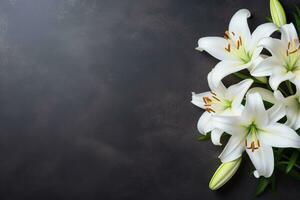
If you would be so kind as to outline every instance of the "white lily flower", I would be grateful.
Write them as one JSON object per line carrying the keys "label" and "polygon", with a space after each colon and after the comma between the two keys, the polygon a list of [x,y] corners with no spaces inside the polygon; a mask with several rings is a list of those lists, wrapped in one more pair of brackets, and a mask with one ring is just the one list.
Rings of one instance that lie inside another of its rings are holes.
{"label": "white lily flower", "polygon": [[204,37],[199,39],[198,44],[197,50],[205,51],[221,61],[216,65],[212,71],[212,76],[213,82],[216,86],[225,76],[247,68],[252,68],[252,63],[257,59],[263,48],[257,46],[258,42],[263,38],[270,36],[273,32],[277,30],[276,24],[270,23],[266,23],[261,25],[257,27],[251,35],[250,31],[248,26],[247,19],[251,15],[248,9],[241,9],[234,14],[230,21],[228,31],[225,31],[224,38],[220,37]]}
{"label": "white lily flower", "polygon": [[261,96],[257,93],[253,93],[251,94],[247,94],[245,107],[240,117],[233,117],[215,116],[214,125],[218,128],[232,135],[231,136],[223,151],[219,157],[222,162],[230,162],[240,157],[244,151],[246,151],[255,167],[254,176],[258,178],[259,176],[269,177],[272,175],[274,168],[274,157],[272,147],[277,147],[281,148],[286,147],[300,148],[300,138],[296,132],[286,125],[278,123],[276,122],[284,116],[284,112],[275,112],[274,114],[272,109],[266,110],[265,109]]}
{"label": "white lily flower", "polygon": [[223,131],[214,127],[213,119],[212,116],[216,115],[229,116],[233,116],[240,115],[244,106],[241,103],[247,91],[250,87],[254,80],[248,79],[244,80],[238,83],[227,88],[221,83],[216,87],[212,82],[212,77],[210,72],[208,75],[208,81],[211,91],[202,93],[196,94],[192,91],[192,103],[197,106],[205,110],[205,111],[200,118],[197,125],[199,132],[205,135],[209,132],[211,132],[211,137],[213,144],[217,145],[221,145],[220,140],[221,134],[222,136]]}
{"label": "white lily flower", "polygon": [[281,27],[281,39],[270,38],[270,37],[262,39],[258,44],[261,45],[269,51],[273,55],[267,58],[258,65],[251,73],[254,76],[260,77],[261,76],[270,76],[269,83],[273,90],[277,90],[277,89],[281,82],[289,80],[293,83],[300,89],[300,53],[299,49],[300,49],[298,36],[294,25],[291,23],[285,25]]}
{"label": "white lily flower", "polygon": [[294,130],[298,130],[300,127],[300,92],[298,89],[297,92],[293,95],[286,97],[283,96],[280,91],[275,91],[274,93],[277,101],[282,103],[285,107],[285,109],[287,120],[285,124],[290,127],[294,129]]}

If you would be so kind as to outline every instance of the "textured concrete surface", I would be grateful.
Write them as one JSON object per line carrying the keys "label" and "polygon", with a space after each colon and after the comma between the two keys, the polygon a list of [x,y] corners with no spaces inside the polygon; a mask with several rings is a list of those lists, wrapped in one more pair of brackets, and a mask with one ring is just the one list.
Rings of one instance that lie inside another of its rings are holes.
{"label": "textured concrete surface", "polygon": [[[202,111],[190,103],[191,91],[199,92],[207,90],[206,75],[217,62],[212,57],[194,50],[199,37],[223,34],[233,13],[241,8],[247,8],[254,14],[249,23],[252,29],[259,24],[265,22],[265,17],[269,16],[267,0],[238,1],[232,0],[98,0],[0,0],[0,199],[49,199],[53,199],[150,200],[239,199],[252,199],[257,181],[251,174],[252,167],[246,157],[235,179],[221,191],[213,192],[208,189],[208,181],[219,164],[217,157],[221,150],[209,142],[196,142],[197,131],[196,124]],[[300,183],[279,175],[278,199],[299,199]],[[283,1],[290,10],[298,0]],[[271,199],[275,196],[269,192],[259,199]],[[230,77],[225,83],[231,83]]]}

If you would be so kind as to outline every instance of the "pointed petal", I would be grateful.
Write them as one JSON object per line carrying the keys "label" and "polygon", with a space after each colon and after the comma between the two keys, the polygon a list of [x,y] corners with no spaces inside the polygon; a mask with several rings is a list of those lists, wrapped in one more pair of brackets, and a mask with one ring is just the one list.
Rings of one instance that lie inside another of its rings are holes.
{"label": "pointed petal", "polygon": [[197,106],[203,109],[205,109],[205,105],[204,107],[205,102],[203,101],[203,97],[206,97],[211,95],[211,93],[209,92],[205,92],[197,94],[193,92],[192,93],[192,98],[191,103],[192,103]]}
{"label": "pointed petal", "polygon": [[237,60],[237,58],[225,50],[225,49],[228,45],[228,41],[223,38],[219,37],[203,37],[198,40],[198,46],[196,49],[200,51],[205,51],[209,53],[211,55],[219,60]]}
{"label": "pointed petal", "polygon": [[281,66],[281,65],[278,61],[278,60],[273,57],[268,57],[262,61],[251,71],[251,75],[252,75],[256,77],[266,76],[270,76],[273,72],[275,67],[276,68]]}
{"label": "pointed petal", "polygon": [[261,144],[261,147],[253,151],[253,153],[251,149],[246,149],[246,151],[250,158],[253,164],[256,169],[254,172],[254,176],[257,178],[261,177],[259,176],[269,177],[272,175],[274,168],[274,158],[273,151],[271,147],[263,144]]}
{"label": "pointed petal", "polygon": [[220,143],[220,139],[223,133],[223,131],[219,129],[213,129],[211,132],[211,139],[213,144],[216,145],[223,145]]}
{"label": "pointed petal", "polygon": [[250,49],[252,50],[257,46],[259,41],[263,38],[270,36],[271,34],[277,30],[277,28],[275,24],[271,23],[264,23],[266,24],[262,24],[257,27],[252,34],[251,46]]}
{"label": "pointed petal", "polygon": [[200,133],[205,134],[211,131],[214,127],[213,128],[212,115],[210,113],[206,112],[205,111],[199,119],[197,125],[198,129]]}
{"label": "pointed petal", "polygon": [[285,115],[285,109],[284,104],[280,103],[277,103],[275,104],[269,109],[267,111],[269,117],[270,123],[273,123],[278,121],[284,117]]}
{"label": "pointed petal", "polygon": [[240,157],[245,149],[245,139],[246,135],[244,134],[241,134],[237,135],[231,136],[227,144],[222,152],[219,156],[219,157],[223,163],[232,161]]}
{"label": "pointed petal", "polygon": [[290,98],[291,99],[286,98],[285,100],[286,106],[286,112],[287,120],[286,125],[296,130],[300,128],[300,115],[299,102],[298,104],[297,100]]}
{"label": "pointed petal", "polygon": [[224,131],[225,132],[231,135],[239,135],[245,133],[243,132],[247,132],[243,129],[243,127],[238,124],[239,122],[239,116],[220,116],[214,115],[213,118],[214,127]]}
{"label": "pointed petal", "polygon": [[226,88],[222,82],[220,80],[219,84],[215,85],[212,78],[212,72],[210,72],[207,77],[209,88],[220,97],[223,98],[225,97],[226,89]]}
{"label": "pointed petal", "polygon": [[298,39],[297,31],[296,30],[293,24],[291,23],[289,24],[287,24],[281,27],[281,40],[282,40],[287,44],[289,42],[295,40],[293,39]]}
{"label": "pointed petal", "polygon": [[272,55],[273,56],[279,60],[283,64],[284,64],[284,60],[286,56],[286,48],[285,44],[281,40],[273,38],[264,38],[260,40],[258,45],[260,45],[267,49]]}
{"label": "pointed petal", "polygon": [[236,34],[237,35],[241,36],[243,41],[245,41],[246,45],[249,44],[249,43],[251,39],[251,35],[247,21],[247,17],[248,19],[251,15],[250,11],[246,9],[239,9],[233,16],[229,24],[229,32],[232,33],[232,32]]}
{"label": "pointed petal", "polygon": [[269,102],[273,104],[277,101],[276,100],[272,92],[271,91],[264,88],[258,87],[253,87],[255,88],[251,88],[248,92],[248,94],[259,93],[263,100]]}
{"label": "pointed petal", "polygon": [[[298,72],[294,72],[295,76],[294,78],[290,80],[294,85],[295,83],[296,88],[300,88],[300,71],[296,71]],[[299,65],[297,66],[300,66],[300,62]]]}
{"label": "pointed petal", "polygon": [[230,74],[240,71],[249,67],[250,63],[244,64],[239,63],[241,62],[227,61],[221,61],[215,66],[211,72],[212,83],[217,86],[221,81],[223,78]]}
{"label": "pointed petal", "polygon": [[267,145],[274,147],[287,147],[300,148],[300,137],[294,130],[283,124],[277,123],[274,124],[266,126],[262,132],[259,132],[259,136],[262,142]]}
{"label": "pointed petal", "polygon": [[283,71],[277,73],[272,75],[269,79],[269,83],[271,87],[273,90],[277,90],[279,85],[280,85],[280,83],[284,82],[284,81],[292,79],[294,76],[292,72],[287,72],[287,73]]}
{"label": "pointed petal", "polygon": [[261,97],[259,94],[260,93],[249,93],[251,94],[247,94],[245,108],[241,117],[242,121],[243,119],[246,124],[250,123],[249,122],[249,118],[251,120],[255,119],[256,124],[260,127],[261,127],[267,124],[269,120],[268,119],[268,115],[266,111]]}
{"label": "pointed petal", "polygon": [[227,92],[225,98],[231,100],[233,100],[232,105],[234,107],[239,107],[244,97],[244,96],[250,87],[252,85],[253,81],[252,79],[247,79],[231,86],[227,89]]}

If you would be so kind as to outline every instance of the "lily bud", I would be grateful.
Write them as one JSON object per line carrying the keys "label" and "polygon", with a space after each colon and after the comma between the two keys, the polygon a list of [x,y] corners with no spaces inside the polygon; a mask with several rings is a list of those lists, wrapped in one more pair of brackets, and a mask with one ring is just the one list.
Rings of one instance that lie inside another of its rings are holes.
{"label": "lily bud", "polygon": [[230,180],[233,175],[235,174],[241,163],[242,158],[241,157],[233,161],[225,163],[222,163],[216,171],[211,179],[209,184],[209,188],[212,190],[217,190]]}
{"label": "lily bud", "polygon": [[278,1],[280,0],[270,0],[270,7],[271,15],[273,22],[273,23],[279,27],[284,26],[282,25],[286,24],[286,15],[284,10],[280,2]]}

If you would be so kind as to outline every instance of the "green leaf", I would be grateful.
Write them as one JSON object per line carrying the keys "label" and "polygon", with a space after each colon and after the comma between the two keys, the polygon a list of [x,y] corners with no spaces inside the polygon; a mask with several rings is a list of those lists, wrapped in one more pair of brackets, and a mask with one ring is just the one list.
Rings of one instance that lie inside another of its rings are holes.
{"label": "green leaf", "polygon": [[260,178],[259,181],[258,185],[256,189],[255,196],[258,196],[262,194],[265,190],[269,184],[269,182],[270,180],[266,178]]}
{"label": "green leaf", "polygon": [[200,141],[206,141],[210,139],[211,137],[210,133],[205,134],[207,135],[202,135],[202,134],[197,137],[197,140]]}
{"label": "green leaf", "polygon": [[300,8],[297,6],[295,6],[295,12],[293,13],[295,25],[298,32],[299,34],[300,30]]}
{"label": "green leaf", "polygon": [[271,17],[269,16],[265,18],[268,22],[272,22],[273,24],[273,21]]}
{"label": "green leaf", "polygon": [[286,174],[290,177],[298,181],[300,181],[300,172],[294,168],[292,168],[287,174],[286,172],[286,168],[284,164],[279,163],[276,165],[276,169],[280,171],[285,173]]}
{"label": "green leaf", "polygon": [[291,169],[292,169],[295,164],[297,160],[299,155],[299,151],[294,151],[291,156],[288,162],[288,164],[286,169],[286,173],[289,173]]}
{"label": "green leaf", "polygon": [[274,151],[275,157],[275,163],[279,161],[281,158],[284,150],[285,149],[281,148],[276,151]]}
{"label": "green leaf", "polygon": [[270,179],[271,179],[271,188],[274,193],[277,189],[277,186],[276,177],[274,173],[273,174]]}

